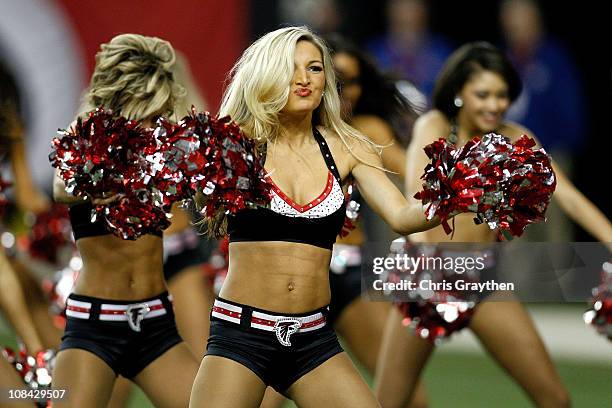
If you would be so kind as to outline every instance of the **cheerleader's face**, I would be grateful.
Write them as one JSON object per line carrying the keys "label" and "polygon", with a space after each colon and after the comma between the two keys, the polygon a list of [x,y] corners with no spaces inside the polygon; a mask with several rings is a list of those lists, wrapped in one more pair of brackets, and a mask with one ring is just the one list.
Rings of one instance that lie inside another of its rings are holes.
{"label": "cheerleader's face", "polygon": [[316,46],[308,41],[302,40],[297,43],[294,55],[294,71],[292,80],[290,86],[290,93],[286,104],[283,108],[281,112],[287,114],[305,114],[310,113],[316,109],[320,104],[325,86],[325,75],[322,54]]}
{"label": "cheerleader's face", "polygon": [[459,112],[459,117],[460,121],[472,129],[482,133],[492,132],[499,128],[503,120],[504,116],[510,105],[510,100],[508,86],[505,80],[496,72],[484,70],[474,74],[471,78],[464,86],[459,95],[463,101],[463,105]]}
{"label": "cheerleader's face", "polygon": [[343,118],[346,120],[351,117],[354,108],[362,94],[362,86],[360,82],[360,69],[358,60],[350,54],[343,52],[339,52],[333,56],[334,67],[337,73],[337,79],[340,86],[340,90],[342,113]]}

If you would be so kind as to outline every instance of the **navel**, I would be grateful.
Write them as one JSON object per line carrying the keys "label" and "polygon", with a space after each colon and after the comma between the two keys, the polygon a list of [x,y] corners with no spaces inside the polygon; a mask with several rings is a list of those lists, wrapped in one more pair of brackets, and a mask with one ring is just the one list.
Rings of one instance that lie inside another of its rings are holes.
{"label": "navel", "polygon": [[293,282],[290,282],[287,287],[289,291],[293,291],[295,288],[295,286]]}

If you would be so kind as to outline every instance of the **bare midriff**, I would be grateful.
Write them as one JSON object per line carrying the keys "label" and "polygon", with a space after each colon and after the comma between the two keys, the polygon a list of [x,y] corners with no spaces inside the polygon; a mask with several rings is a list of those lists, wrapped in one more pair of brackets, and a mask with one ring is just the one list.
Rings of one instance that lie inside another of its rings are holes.
{"label": "bare midriff", "polygon": [[330,292],[328,275],[331,255],[330,250],[306,244],[276,241],[270,242],[234,242],[229,245],[229,270],[220,295],[224,299],[278,313],[299,313],[311,311],[328,305],[330,300]]}
{"label": "bare midriff", "polygon": [[162,270],[162,238],[151,235],[146,235],[134,241],[123,240],[112,235],[99,236],[82,238],[77,241],[77,246],[83,260],[83,268],[78,278],[75,288],[74,293],[94,297],[112,300],[138,300],[156,296],[166,290]]}

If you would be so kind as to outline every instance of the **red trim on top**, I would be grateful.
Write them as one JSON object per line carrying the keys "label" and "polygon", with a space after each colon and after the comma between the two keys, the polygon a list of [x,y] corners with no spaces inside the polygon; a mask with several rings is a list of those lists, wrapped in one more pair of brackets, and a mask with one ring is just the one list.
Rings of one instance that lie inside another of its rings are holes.
{"label": "red trim on top", "polygon": [[280,189],[272,179],[270,176],[269,178],[272,183],[272,188],[275,193],[284,201],[293,208],[299,212],[303,213],[315,207],[321,203],[328,197],[331,192],[333,188],[333,183],[334,177],[331,171],[328,171],[328,178],[326,186],[321,194],[310,202],[302,206],[298,204],[289,197],[284,193]]}

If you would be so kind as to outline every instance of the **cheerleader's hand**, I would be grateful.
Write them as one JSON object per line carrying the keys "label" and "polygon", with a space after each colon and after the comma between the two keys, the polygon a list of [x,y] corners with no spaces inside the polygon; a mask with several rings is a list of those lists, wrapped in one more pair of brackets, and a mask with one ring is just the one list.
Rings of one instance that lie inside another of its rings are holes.
{"label": "cheerleader's hand", "polygon": [[93,205],[107,205],[112,203],[118,200],[124,196],[124,195],[118,193],[107,197],[95,198],[91,196],[89,196],[90,200]]}

